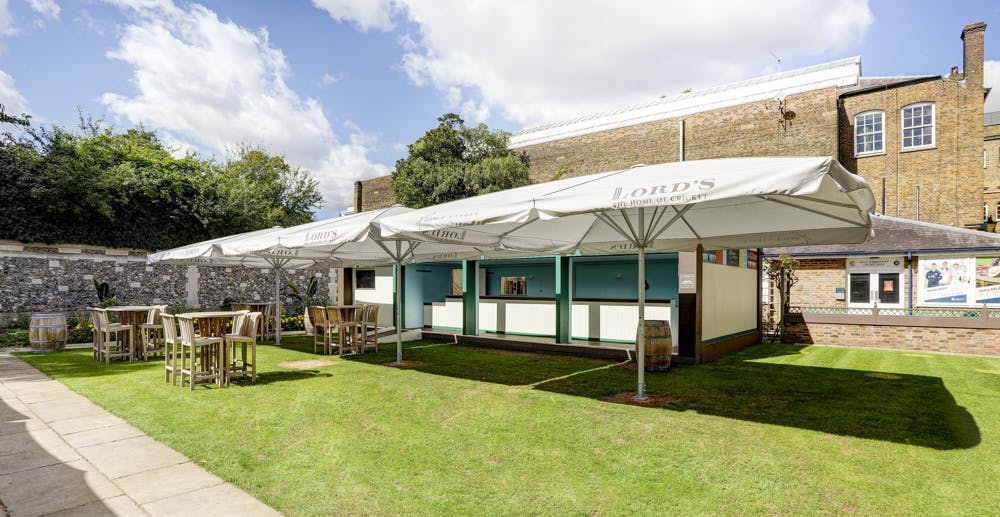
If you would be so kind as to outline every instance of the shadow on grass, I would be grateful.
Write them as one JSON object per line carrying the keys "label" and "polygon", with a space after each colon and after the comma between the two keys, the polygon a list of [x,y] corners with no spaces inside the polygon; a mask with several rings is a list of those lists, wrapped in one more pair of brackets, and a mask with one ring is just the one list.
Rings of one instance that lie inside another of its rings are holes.
{"label": "shadow on grass", "polygon": [[263,386],[285,382],[292,382],[307,379],[331,377],[331,373],[322,372],[315,370],[298,370],[294,371],[278,371],[258,372],[256,383],[252,383],[247,379],[237,379],[232,382],[248,387],[253,386]]}
{"label": "shadow on grass", "polygon": [[[549,355],[480,348],[429,341],[415,341],[404,344],[403,359],[423,363],[405,369],[424,373],[506,385],[529,385],[611,364],[607,361],[569,356]],[[396,360],[395,345],[382,344],[378,353],[370,351],[364,354],[344,356],[344,360],[372,364],[385,364]]]}
{"label": "shadow on grass", "polygon": [[[837,435],[894,442],[945,450],[975,447],[981,441],[980,431],[972,415],[957,403],[940,378],[935,377],[762,362],[757,359],[798,353],[801,348],[784,345],[758,345],[740,353],[712,363],[675,369],[668,373],[646,373],[647,390],[651,393],[679,397],[680,401],[663,407],[668,410],[685,411],[761,423],[806,429]],[[636,375],[634,370],[617,367],[551,381],[537,386],[541,390],[596,399],[624,391],[635,391]]]}
{"label": "shadow on grass", "polygon": [[[668,410],[689,411],[753,422],[806,429],[837,435],[894,442],[945,450],[975,447],[981,442],[980,432],[972,415],[957,403],[940,378],[936,377],[774,363],[761,360],[800,353],[801,347],[786,345],[759,345],[713,363],[676,368],[667,373],[646,373],[648,392],[676,397],[681,401],[663,407]],[[510,352],[423,341],[404,344],[404,359],[427,363],[407,369],[430,374],[508,385],[528,385],[543,391],[597,399],[636,388],[636,370],[603,361],[573,357]],[[380,353],[345,356],[346,360],[380,365],[395,359],[395,347],[383,346]]]}

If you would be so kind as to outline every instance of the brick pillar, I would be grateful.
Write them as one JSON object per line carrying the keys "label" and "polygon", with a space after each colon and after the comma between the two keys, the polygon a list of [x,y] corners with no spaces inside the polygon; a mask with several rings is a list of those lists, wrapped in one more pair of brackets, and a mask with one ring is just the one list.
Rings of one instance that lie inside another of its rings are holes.
{"label": "brick pillar", "polygon": [[354,209],[356,213],[363,212],[363,181],[355,181],[354,198]]}
{"label": "brick pillar", "polygon": [[982,87],[983,83],[984,49],[984,35],[986,28],[986,24],[982,22],[966,25],[962,32],[963,48],[964,48],[963,57],[964,76],[970,91],[974,91],[978,88]]}

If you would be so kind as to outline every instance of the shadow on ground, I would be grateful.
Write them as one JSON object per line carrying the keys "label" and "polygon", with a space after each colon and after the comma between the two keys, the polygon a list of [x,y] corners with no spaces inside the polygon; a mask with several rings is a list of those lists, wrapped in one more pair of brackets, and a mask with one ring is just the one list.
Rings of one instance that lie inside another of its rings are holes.
{"label": "shadow on ground", "polygon": [[[92,489],[93,479],[88,479],[85,469],[86,462],[68,449],[65,444],[38,420],[22,411],[23,405],[15,399],[13,391],[7,391],[0,399],[0,515],[41,515],[61,511],[93,515],[113,515],[112,509],[103,504],[103,497]],[[48,378],[20,367],[7,367],[14,362],[0,358],[0,378],[18,385],[20,390],[32,393],[32,383],[44,384]],[[60,457],[54,455],[52,450],[59,451]],[[111,483],[105,482],[106,489]]]}
{"label": "shadow on ground", "polygon": [[[759,360],[800,353],[802,347],[770,344],[756,346],[713,363],[675,368],[667,373],[646,373],[647,391],[679,398],[678,402],[664,406],[664,410],[687,411],[760,423],[792,427],[851,437],[880,440],[946,450],[974,447],[980,443],[980,431],[972,415],[957,403],[940,378],[936,377],[774,363]],[[426,363],[409,369],[424,373],[509,385],[528,385],[544,391],[596,399],[637,388],[635,368],[592,359],[502,351],[428,342],[412,342],[404,346],[404,358]],[[395,347],[382,345],[380,353],[344,357],[348,360],[376,364],[395,360]]]}

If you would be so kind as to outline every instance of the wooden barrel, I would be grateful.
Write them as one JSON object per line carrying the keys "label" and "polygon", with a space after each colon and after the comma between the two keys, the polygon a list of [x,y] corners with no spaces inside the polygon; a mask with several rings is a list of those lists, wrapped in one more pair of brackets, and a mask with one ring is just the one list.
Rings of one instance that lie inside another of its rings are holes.
{"label": "wooden barrel", "polygon": [[67,327],[65,315],[61,313],[39,313],[32,315],[29,330],[29,342],[32,353],[44,353],[60,351],[64,350],[67,338]]}
{"label": "wooden barrel", "polygon": [[[669,321],[663,320],[645,320],[645,370],[651,372],[663,372],[669,369],[671,362],[672,351],[673,349]],[[638,355],[638,343],[636,346],[636,352]],[[638,339],[638,328],[637,330],[637,341]]]}

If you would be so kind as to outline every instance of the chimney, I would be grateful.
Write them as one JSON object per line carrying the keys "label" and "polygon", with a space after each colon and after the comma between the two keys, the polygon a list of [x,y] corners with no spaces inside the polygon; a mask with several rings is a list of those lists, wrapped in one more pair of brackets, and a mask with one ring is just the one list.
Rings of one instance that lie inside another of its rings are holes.
{"label": "chimney", "polygon": [[958,81],[964,79],[964,75],[959,72],[959,66],[952,66],[948,79]]}
{"label": "chimney", "polygon": [[363,188],[363,181],[355,181],[354,198],[354,209],[356,213],[362,212],[363,196],[362,198]]}
{"label": "chimney", "polygon": [[982,22],[966,25],[962,32],[962,37],[964,49],[963,56],[963,60],[964,76],[968,87],[982,87],[983,83],[984,49],[984,35],[986,28],[986,23]]}

